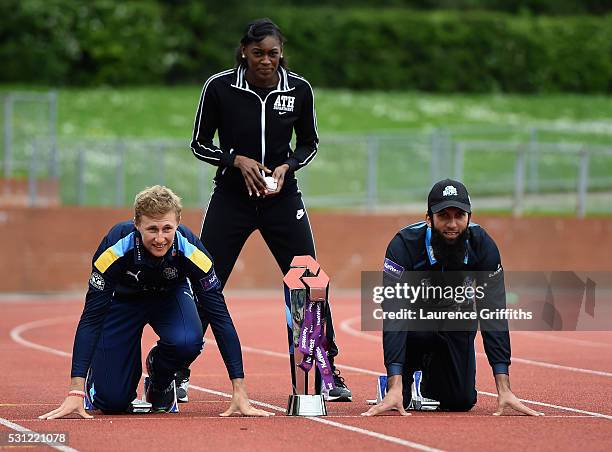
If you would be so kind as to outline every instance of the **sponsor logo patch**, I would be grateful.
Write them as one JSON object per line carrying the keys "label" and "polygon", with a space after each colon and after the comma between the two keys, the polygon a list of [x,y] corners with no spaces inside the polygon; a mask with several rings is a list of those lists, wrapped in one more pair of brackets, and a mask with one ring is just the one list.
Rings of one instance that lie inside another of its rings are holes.
{"label": "sponsor logo patch", "polygon": [[132,276],[136,281],[136,282],[140,282],[139,279],[139,275],[141,272],[142,271],[138,271],[135,273],[132,272],[128,270],[126,271],[126,275]]}
{"label": "sponsor logo patch", "polygon": [[296,219],[301,219],[304,215],[305,212],[304,209],[298,209],[296,213]]}
{"label": "sponsor logo patch", "polygon": [[428,254],[430,258],[432,261],[435,260],[434,251],[433,253],[433,248],[434,247],[431,246],[427,247]]}
{"label": "sponsor logo patch", "polygon": [[105,281],[101,274],[98,273],[94,271],[91,275],[89,280],[89,284],[94,288],[99,290],[103,290],[105,286]]}
{"label": "sponsor logo patch", "polygon": [[162,273],[164,278],[169,280],[178,278],[178,272],[177,268],[173,267],[167,267],[165,268],[164,268]]}
{"label": "sponsor logo patch", "polygon": [[143,258],[141,248],[141,242],[139,237],[137,235],[135,238],[135,244],[136,260],[137,262],[141,262]]}
{"label": "sponsor logo patch", "polygon": [[214,271],[214,269],[212,269],[210,273],[206,276],[204,278],[200,279],[200,283],[202,286],[204,290],[209,290],[213,288],[218,286],[220,283]]}
{"label": "sponsor logo patch", "polygon": [[457,190],[454,186],[448,185],[450,186],[446,186],[443,192],[443,196],[457,196],[458,194]]}
{"label": "sponsor logo patch", "polygon": [[[278,95],[272,109],[280,112],[293,112],[294,110],[295,96]],[[278,113],[283,114],[285,113]]]}
{"label": "sponsor logo patch", "polygon": [[402,275],[405,269],[401,266],[398,264],[387,258],[385,258],[384,265],[384,272],[395,277],[399,279]]}
{"label": "sponsor logo patch", "polygon": [[501,264],[498,264],[498,266],[496,270],[492,273],[491,273],[487,276],[490,278],[494,277],[503,271]]}

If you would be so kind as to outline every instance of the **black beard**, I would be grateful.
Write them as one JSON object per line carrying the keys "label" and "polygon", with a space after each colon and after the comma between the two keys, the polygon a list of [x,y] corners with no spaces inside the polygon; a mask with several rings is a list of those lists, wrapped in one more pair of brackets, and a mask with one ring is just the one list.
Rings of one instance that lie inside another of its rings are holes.
{"label": "black beard", "polygon": [[458,270],[463,269],[466,250],[466,241],[469,237],[469,228],[467,228],[457,237],[455,241],[451,243],[447,241],[441,233],[436,230],[432,223],[431,245],[433,249],[434,258],[443,266],[445,270]]}

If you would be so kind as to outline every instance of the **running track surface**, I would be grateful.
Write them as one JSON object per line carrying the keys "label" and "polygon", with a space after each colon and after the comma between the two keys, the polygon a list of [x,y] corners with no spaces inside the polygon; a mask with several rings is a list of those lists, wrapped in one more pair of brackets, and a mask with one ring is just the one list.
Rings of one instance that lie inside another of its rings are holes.
{"label": "running track surface", "polygon": [[[433,450],[611,450],[612,439],[612,332],[568,332],[562,333],[512,332],[513,363],[511,367],[511,382],[514,392],[530,406],[547,415],[535,418],[508,413],[502,417],[490,416],[496,406],[494,380],[478,339],[477,406],[468,413],[415,413],[408,417],[400,417],[397,413],[371,418],[359,416],[367,407],[364,400],[374,398],[376,375],[383,371],[380,333],[359,331],[359,296],[341,295],[332,298],[334,322],[341,353],[337,362],[354,395],[353,403],[327,403],[329,416],[322,418],[297,418],[284,415],[290,383],[282,293],[265,296],[228,295],[228,304],[241,340],[250,399],[277,414],[274,418],[217,417],[227,408],[231,387],[220,355],[209,330],[205,349],[192,368],[190,403],[180,405],[181,413],[111,416],[96,414],[93,420],[69,419],[50,421],[37,420],[37,416],[58,406],[63,399],[68,383],[73,336],[82,307],[82,298],[34,298],[6,299],[0,302],[0,361],[2,369],[0,384],[0,431],[3,435],[21,428],[36,432],[69,432],[69,448],[57,446],[59,450],[253,450],[288,450],[325,447],[329,450],[389,450],[402,449]],[[154,343],[156,335],[147,327],[143,340],[143,355]],[[27,450],[50,449],[44,445]]]}

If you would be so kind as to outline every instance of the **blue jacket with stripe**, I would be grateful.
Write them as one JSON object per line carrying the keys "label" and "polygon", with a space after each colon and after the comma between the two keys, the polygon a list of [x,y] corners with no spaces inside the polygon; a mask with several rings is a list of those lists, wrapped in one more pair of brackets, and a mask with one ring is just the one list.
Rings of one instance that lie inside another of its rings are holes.
{"label": "blue jacket with stripe", "polygon": [[140,234],[131,220],[115,225],[102,240],[92,259],[92,269],[83,312],[76,331],[73,352],[71,377],[86,377],[98,339],[102,330],[104,319],[113,299],[147,298],[163,296],[188,279],[200,310],[209,320],[231,379],[244,377],[239,339],[221,291],[221,285],[215,274],[212,259],[198,238],[185,226],[179,225],[171,248],[162,259],[154,259],[144,248]]}
{"label": "blue jacket with stripe", "polygon": [[[383,279],[385,285],[393,285],[398,281],[404,271],[432,272],[445,270],[435,258],[431,244],[431,230],[425,221],[408,226],[399,231],[388,245],[385,257]],[[477,282],[486,287],[486,299],[489,304],[487,308],[505,309],[506,301],[503,270],[499,251],[495,243],[482,227],[470,222],[464,264],[464,270],[476,272],[487,280]],[[494,374],[507,374],[510,363],[511,351],[507,320],[501,319],[480,320],[481,330],[486,355]],[[383,331],[384,357],[388,375],[399,375],[405,362],[407,331]],[[479,309],[483,306],[476,304],[476,308]]]}

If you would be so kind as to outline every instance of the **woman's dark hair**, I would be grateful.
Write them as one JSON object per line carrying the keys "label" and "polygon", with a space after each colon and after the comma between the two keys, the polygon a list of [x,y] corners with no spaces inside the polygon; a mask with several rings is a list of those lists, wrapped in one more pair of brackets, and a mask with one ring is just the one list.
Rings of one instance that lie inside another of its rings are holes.
{"label": "woman's dark hair", "polygon": [[[240,41],[240,45],[237,47],[235,55],[236,63],[236,67],[246,67],[246,62],[242,55],[241,47],[246,46],[254,42],[260,42],[268,36],[273,36],[277,38],[281,44],[281,47],[285,42],[285,38],[277,25],[273,21],[268,18],[261,18],[253,21],[248,24],[244,34]],[[281,67],[286,68],[285,58],[281,57],[279,63]]]}

